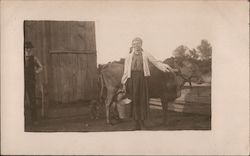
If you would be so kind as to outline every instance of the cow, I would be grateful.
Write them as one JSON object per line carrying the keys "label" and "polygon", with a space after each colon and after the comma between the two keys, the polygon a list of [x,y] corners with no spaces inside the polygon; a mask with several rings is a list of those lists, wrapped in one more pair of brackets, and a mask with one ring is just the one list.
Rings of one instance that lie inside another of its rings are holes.
{"label": "cow", "polygon": [[[198,66],[195,64],[187,60],[182,60],[184,61],[178,63],[175,58],[172,57],[165,60],[164,62],[173,68],[178,70],[178,72],[163,72],[158,69],[153,65],[149,62],[149,67],[151,75],[148,82],[149,88],[149,98],[160,98],[162,103],[163,113],[163,124],[167,123],[166,122],[166,118],[168,106],[168,103],[173,101],[181,95],[181,89],[187,81],[191,86],[191,80],[197,83],[201,83],[202,81]],[[111,62],[105,65],[104,64],[100,70],[99,68],[99,77],[102,85],[100,95],[103,95],[104,91],[104,87],[106,90],[105,102],[106,122],[108,124],[112,124],[110,118],[110,107],[112,104],[119,88],[121,88],[121,79],[123,75],[124,67],[124,62]]]}

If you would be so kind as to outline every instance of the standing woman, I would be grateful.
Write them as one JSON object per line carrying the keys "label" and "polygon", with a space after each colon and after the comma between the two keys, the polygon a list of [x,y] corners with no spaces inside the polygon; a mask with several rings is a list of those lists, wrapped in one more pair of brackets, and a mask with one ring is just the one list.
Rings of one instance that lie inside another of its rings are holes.
{"label": "standing woman", "polygon": [[167,72],[172,71],[172,68],[166,64],[163,63],[157,60],[151,55],[143,50],[142,48],[142,44],[143,42],[141,38],[137,37],[132,42],[132,46],[130,49],[129,55],[128,56],[125,60],[124,69],[124,73],[121,82],[123,84],[123,88],[127,93],[129,97],[132,101],[131,114],[135,123],[135,130],[143,129],[145,128],[144,121],[147,118],[148,114],[149,105],[148,102],[149,98],[148,91],[148,77],[150,76],[150,72],[148,62],[149,61],[160,70],[164,72]]}

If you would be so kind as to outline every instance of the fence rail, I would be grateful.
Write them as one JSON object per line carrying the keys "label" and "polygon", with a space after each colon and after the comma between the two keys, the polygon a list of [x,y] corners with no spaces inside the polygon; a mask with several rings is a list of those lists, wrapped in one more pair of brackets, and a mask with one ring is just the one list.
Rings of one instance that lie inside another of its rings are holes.
{"label": "fence rail", "polygon": [[[173,111],[180,112],[191,113],[207,115],[211,115],[211,85],[193,85],[192,87],[188,86],[184,86],[184,87],[181,92],[181,96],[178,98],[173,102],[168,104],[168,109]],[[150,106],[151,108],[160,109],[162,109],[161,103],[160,99],[151,99],[149,100]]]}

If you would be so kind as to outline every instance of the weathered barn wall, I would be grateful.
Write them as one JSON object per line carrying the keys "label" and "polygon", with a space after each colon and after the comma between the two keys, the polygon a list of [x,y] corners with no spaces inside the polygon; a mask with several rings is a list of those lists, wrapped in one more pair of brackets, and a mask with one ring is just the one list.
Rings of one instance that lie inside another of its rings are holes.
{"label": "weathered barn wall", "polygon": [[91,67],[90,63],[91,64],[95,62],[95,57],[93,56],[70,54],[53,54],[51,57],[51,61],[52,73],[50,81],[51,81],[50,95],[51,95],[54,102],[59,102],[66,103],[75,102],[81,100],[89,100],[95,98],[96,92],[95,86],[96,84],[96,80],[95,68]]}
{"label": "weathered barn wall", "polygon": [[37,77],[37,96],[39,96],[40,89],[39,84],[42,84],[45,94],[47,107],[54,105],[58,105],[66,103],[72,103],[83,100],[88,100],[96,98],[97,86],[97,64],[96,53],[95,30],[94,22],[88,21],[89,22],[67,21],[24,21],[24,35],[25,41],[31,41],[35,47],[33,50],[36,57],[37,55],[43,66],[43,71]]}

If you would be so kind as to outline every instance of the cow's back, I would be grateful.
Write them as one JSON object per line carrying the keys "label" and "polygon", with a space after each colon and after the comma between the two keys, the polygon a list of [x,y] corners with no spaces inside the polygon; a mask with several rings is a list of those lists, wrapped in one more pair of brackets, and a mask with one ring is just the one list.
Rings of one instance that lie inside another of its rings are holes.
{"label": "cow's back", "polygon": [[114,63],[110,63],[105,66],[101,71],[101,73],[103,77],[105,84],[106,87],[109,88],[116,88],[120,86],[121,80],[123,74],[123,70],[124,70],[123,64],[112,62]]}
{"label": "cow's back", "polygon": [[154,66],[150,63],[149,66],[151,75],[148,79],[149,85],[149,94],[150,98],[161,98],[163,95],[165,99],[171,100],[175,100],[177,92],[177,83],[175,74],[169,72],[165,73],[161,71]]}

